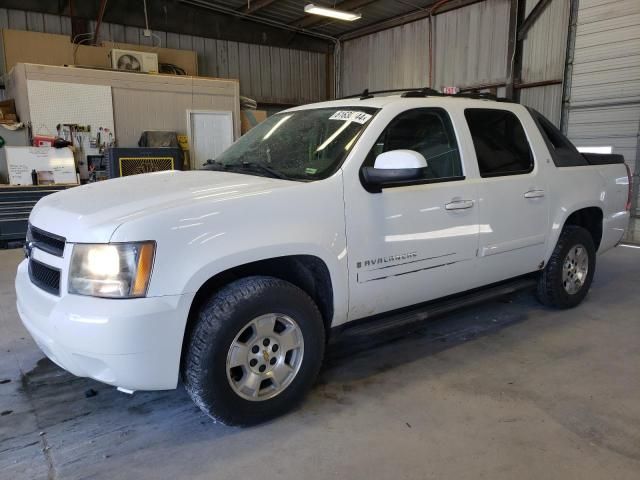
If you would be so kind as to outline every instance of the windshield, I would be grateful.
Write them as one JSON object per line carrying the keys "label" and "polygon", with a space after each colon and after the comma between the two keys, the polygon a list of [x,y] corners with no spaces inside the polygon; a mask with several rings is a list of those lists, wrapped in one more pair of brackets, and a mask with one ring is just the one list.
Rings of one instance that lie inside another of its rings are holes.
{"label": "windshield", "polygon": [[372,108],[321,108],[282,113],[272,116],[252,129],[229,148],[216,158],[207,162],[204,169],[238,171],[244,173],[296,180],[316,180],[327,178],[339,168],[358,137],[368,124],[378,109]]}

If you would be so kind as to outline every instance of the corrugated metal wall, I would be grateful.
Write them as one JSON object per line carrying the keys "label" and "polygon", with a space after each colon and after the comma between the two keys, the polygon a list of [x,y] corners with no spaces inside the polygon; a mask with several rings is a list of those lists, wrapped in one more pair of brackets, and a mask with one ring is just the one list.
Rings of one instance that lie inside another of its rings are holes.
{"label": "corrugated metal wall", "polygon": [[615,152],[623,154],[628,162],[633,165],[636,161],[640,120],[640,0],[580,0],[579,6],[569,104],[568,123],[568,136],[578,145],[613,146]]}
{"label": "corrugated metal wall", "polygon": [[[444,86],[466,87],[491,84],[502,84],[506,83],[510,0],[489,0],[434,16],[434,47],[435,53],[434,88],[440,89]],[[352,40],[344,43],[341,72],[342,94],[355,94],[366,88],[378,90],[424,86],[428,84],[428,18]],[[530,30],[523,44],[523,83],[563,79],[569,16],[569,0],[553,0]],[[562,84],[523,89],[521,93],[522,103],[532,106],[550,118],[558,126],[560,122]],[[526,14],[530,12],[538,0],[526,0]],[[499,89],[498,93],[503,94],[505,90]]]}
{"label": "corrugated metal wall", "polygon": [[507,47],[509,16],[509,0],[488,0],[436,16],[434,20],[435,73],[434,84],[437,88],[456,85],[460,87],[501,82],[505,80],[507,64]]}
{"label": "corrugated metal wall", "polygon": [[[563,79],[564,72],[570,9],[570,0],[553,0],[547,7],[528,32],[523,42],[522,53],[522,84]],[[559,127],[560,123],[563,88],[561,84],[521,89],[520,94],[520,102],[538,110]],[[527,17],[539,0],[526,0],[525,7],[525,18]]]}
{"label": "corrugated metal wall", "polygon": [[[568,135],[577,146],[612,146],[614,152],[624,155],[626,162],[633,168],[636,201],[632,214],[640,218],[640,154],[640,0],[580,0],[578,12],[575,45],[568,108]],[[629,240],[640,241],[640,221],[636,219],[634,228],[633,223],[628,235]]]}
{"label": "corrugated metal wall", "polygon": [[[434,16],[434,89],[452,85],[463,86],[504,82],[506,76],[509,0],[489,0]],[[385,89],[428,86],[428,41],[429,29],[428,18],[410,23],[345,42],[342,51],[341,80],[341,93],[345,95],[358,93],[365,88],[378,90]]]}
{"label": "corrugated metal wall", "polygon": [[[159,31],[154,31],[163,47],[197,51],[199,75],[226,78],[239,78],[241,94],[265,103],[299,104],[327,99],[327,55],[321,53],[228,41]],[[0,28],[7,28],[69,35],[71,31],[70,19],[67,17],[0,8]],[[103,23],[100,29],[100,40],[152,46],[158,44],[158,39],[144,37],[140,28],[114,24]],[[90,30],[95,29],[95,22],[90,22]]]}

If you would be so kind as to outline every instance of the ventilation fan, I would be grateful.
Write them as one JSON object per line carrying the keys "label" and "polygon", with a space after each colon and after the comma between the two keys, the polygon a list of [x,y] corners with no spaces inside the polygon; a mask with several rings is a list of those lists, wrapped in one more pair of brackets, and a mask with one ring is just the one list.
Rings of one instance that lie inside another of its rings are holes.
{"label": "ventilation fan", "polygon": [[134,51],[128,50],[112,49],[110,53],[112,68],[114,69],[126,71],[152,73],[158,73],[158,57],[156,53]]}

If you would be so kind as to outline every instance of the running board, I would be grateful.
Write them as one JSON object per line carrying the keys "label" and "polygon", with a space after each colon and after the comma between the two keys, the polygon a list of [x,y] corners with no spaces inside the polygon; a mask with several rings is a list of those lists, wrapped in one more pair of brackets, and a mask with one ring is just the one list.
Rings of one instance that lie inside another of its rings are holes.
{"label": "running board", "polygon": [[381,315],[360,320],[337,327],[333,330],[329,344],[331,349],[349,345],[352,341],[361,343],[368,338],[380,337],[382,333],[389,339],[404,335],[420,327],[424,322],[444,315],[453,311],[473,306],[523,290],[535,287],[537,280],[533,278],[519,278],[519,279],[448,297],[421,305],[410,310],[404,310],[400,312]]}

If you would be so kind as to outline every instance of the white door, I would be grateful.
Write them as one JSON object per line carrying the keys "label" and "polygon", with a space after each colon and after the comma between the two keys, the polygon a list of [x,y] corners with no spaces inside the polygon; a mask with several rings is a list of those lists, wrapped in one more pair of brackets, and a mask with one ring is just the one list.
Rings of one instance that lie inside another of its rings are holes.
{"label": "white door", "polygon": [[231,145],[234,141],[232,111],[187,110],[187,114],[191,169],[199,169],[208,159],[214,159]]}
{"label": "white door", "polygon": [[540,269],[544,258],[549,204],[546,190],[547,184],[543,169],[537,163],[533,151],[520,119],[513,112],[506,109],[484,108],[465,109],[464,115],[472,137],[481,178],[478,185],[479,207],[479,219],[482,226],[479,241],[478,271],[484,283],[491,283]]}
{"label": "white door", "polygon": [[371,193],[362,185],[345,185],[345,207],[349,261],[350,305],[349,319],[352,320],[404,307],[468,289],[473,277],[467,269],[473,268],[478,242],[478,216],[476,184],[465,179],[457,140],[447,111],[439,108],[422,108],[405,111],[394,118],[382,133],[367,156],[363,166],[373,166],[377,155],[384,152],[402,149],[417,151],[425,157],[428,165],[421,178],[406,185],[383,188],[380,193]]}

